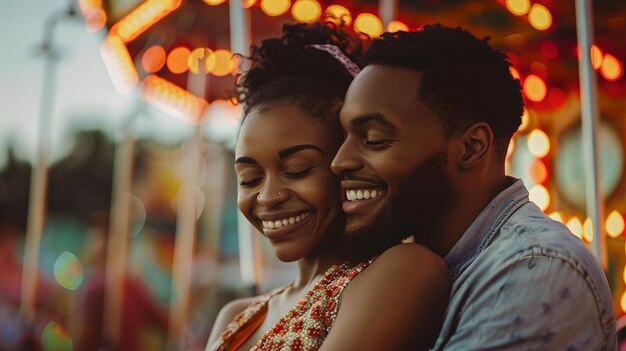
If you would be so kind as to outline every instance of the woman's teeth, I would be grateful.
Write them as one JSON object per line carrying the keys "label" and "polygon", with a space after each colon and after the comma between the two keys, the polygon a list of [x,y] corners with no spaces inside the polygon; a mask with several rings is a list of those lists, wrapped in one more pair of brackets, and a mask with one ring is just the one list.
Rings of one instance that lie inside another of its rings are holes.
{"label": "woman's teeth", "polygon": [[382,191],[372,190],[346,190],[346,196],[347,200],[352,202],[355,201],[365,200],[370,199],[374,199],[377,197],[382,195]]}
{"label": "woman's teeth", "polygon": [[294,224],[299,222],[307,218],[311,213],[309,212],[305,212],[305,213],[295,216],[286,218],[281,220],[269,221],[262,221],[263,230],[264,229],[278,229],[282,227]]}

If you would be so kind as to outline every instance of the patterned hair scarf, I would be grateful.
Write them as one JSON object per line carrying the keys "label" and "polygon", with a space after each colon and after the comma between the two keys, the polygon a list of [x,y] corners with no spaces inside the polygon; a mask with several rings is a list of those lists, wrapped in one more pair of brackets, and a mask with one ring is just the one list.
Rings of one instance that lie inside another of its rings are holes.
{"label": "patterned hair scarf", "polygon": [[328,44],[316,44],[305,46],[310,47],[327,52],[343,66],[350,75],[354,78],[360,72],[360,68],[343,53],[336,45]]}

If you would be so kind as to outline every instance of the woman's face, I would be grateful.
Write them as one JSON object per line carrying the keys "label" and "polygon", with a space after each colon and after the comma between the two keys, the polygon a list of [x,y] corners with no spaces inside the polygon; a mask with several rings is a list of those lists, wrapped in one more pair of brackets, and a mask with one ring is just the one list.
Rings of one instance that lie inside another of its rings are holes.
{"label": "woman's face", "polygon": [[287,103],[274,103],[262,109],[254,108],[248,115],[241,128],[236,148],[235,166],[238,182],[238,207],[251,223],[269,239],[279,259],[288,262],[315,254],[318,248],[323,249],[324,244],[329,242],[327,235],[338,235],[332,231],[343,229],[343,216],[340,211],[341,202],[340,181],[330,170],[330,164],[339,146],[338,134],[330,126],[313,118],[295,105]]}

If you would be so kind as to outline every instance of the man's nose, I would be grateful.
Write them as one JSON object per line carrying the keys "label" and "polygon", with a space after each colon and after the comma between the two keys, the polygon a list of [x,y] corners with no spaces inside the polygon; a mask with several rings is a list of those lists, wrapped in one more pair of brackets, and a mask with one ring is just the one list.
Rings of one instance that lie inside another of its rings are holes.
{"label": "man's nose", "polygon": [[337,153],[331,163],[331,169],[335,174],[340,175],[353,171],[360,169],[362,167],[362,163],[360,160],[358,152],[352,145],[353,144],[347,138],[339,149]]}

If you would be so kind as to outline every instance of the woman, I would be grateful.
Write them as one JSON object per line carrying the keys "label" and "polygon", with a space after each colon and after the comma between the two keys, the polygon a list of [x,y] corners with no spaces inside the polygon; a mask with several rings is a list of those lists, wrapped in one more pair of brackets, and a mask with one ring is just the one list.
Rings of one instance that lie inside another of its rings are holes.
{"label": "woman", "polygon": [[357,61],[362,57],[359,42],[329,24],[284,25],[282,37],[264,40],[261,46],[252,48],[251,67],[239,81],[240,101],[246,107],[237,142],[235,166],[238,180],[238,208],[271,243],[278,258],[286,262],[298,261],[299,274],[293,283],[258,297],[231,302],[222,309],[212,331],[206,350],[336,350],[355,349],[362,350],[427,349],[437,336],[449,293],[449,285],[445,263],[438,256],[415,244],[368,246],[348,246],[343,234],[342,198],[339,180],[330,170],[330,164],[343,139],[338,120],[341,103],[351,81],[358,72]]}

